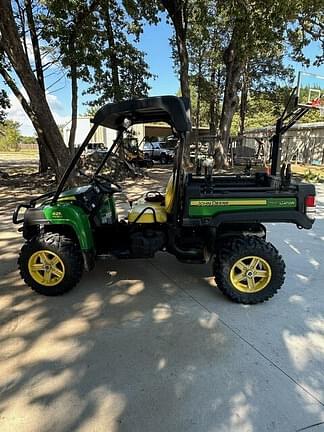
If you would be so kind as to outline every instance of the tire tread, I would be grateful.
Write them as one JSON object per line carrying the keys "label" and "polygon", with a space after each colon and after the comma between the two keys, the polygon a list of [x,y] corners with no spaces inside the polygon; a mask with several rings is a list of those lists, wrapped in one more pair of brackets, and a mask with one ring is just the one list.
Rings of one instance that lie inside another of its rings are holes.
{"label": "tire tread", "polygon": [[[72,239],[63,234],[52,232],[48,232],[37,236],[28,241],[22,246],[18,261],[18,266],[22,279],[37,293],[49,296],[56,296],[61,295],[72,289],[80,280],[83,272],[83,265],[82,256],[79,248]],[[50,287],[44,286],[37,283],[30,275],[28,269],[28,261],[32,253],[43,248],[51,248],[56,252],[58,252],[64,263],[68,268],[66,271],[67,275],[60,284]]]}
{"label": "tire tread", "polygon": [[[219,251],[214,261],[214,274],[216,283],[221,292],[235,302],[246,304],[254,304],[261,303],[268,300],[276,294],[283,284],[285,279],[285,264],[282,257],[279,253],[275,246],[261,238],[254,236],[242,236],[227,241]],[[262,254],[259,256],[265,256],[274,263],[274,268],[272,268],[272,273],[273,277],[268,287],[258,292],[249,294],[240,292],[233,287],[227,275],[228,269],[228,264],[232,258],[246,251],[250,251],[245,255],[253,255],[253,251],[257,251]]]}

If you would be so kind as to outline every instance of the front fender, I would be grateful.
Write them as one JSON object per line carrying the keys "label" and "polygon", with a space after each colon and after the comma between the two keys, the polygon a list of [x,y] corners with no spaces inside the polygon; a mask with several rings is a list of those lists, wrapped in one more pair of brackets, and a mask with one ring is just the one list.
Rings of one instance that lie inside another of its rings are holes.
{"label": "front fender", "polygon": [[43,207],[33,208],[28,208],[24,215],[24,229],[28,229],[28,227],[40,225],[66,225],[71,226],[75,233],[80,245],[81,251],[90,251],[94,249],[94,243],[92,231],[90,224],[88,215],[84,211],[83,209],[71,203],[66,202],[64,203],[48,204]]}
{"label": "front fender", "polygon": [[94,242],[91,228],[88,215],[84,211],[83,209],[70,203],[58,203],[54,205],[48,205],[43,208],[43,212],[46,220],[55,225],[70,225],[74,230],[76,234],[79,241],[81,250],[90,250],[94,248]]}

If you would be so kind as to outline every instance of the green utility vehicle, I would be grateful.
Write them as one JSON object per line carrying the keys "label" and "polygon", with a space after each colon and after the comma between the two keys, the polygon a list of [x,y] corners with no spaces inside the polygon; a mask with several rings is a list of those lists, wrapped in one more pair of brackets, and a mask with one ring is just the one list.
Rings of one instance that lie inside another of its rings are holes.
{"label": "green utility vehicle", "polygon": [[[277,123],[276,132],[272,140],[272,160],[271,173],[258,173],[254,175],[215,175],[209,171],[205,173],[186,173],[183,168],[183,154],[191,130],[187,100],[174,96],[160,96],[108,104],[102,107],[93,118],[93,127],[73,158],[56,190],[33,199],[28,203],[18,205],[13,216],[14,223],[22,225],[21,230],[26,241],[21,250],[18,262],[22,278],[32,289],[41,294],[52,296],[65,293],[78,283],[84,270],[89,271],[93,269],[97,257],[114,256],[120,259],[151,258],[160,250],[174,255],[183,263],[206,263],[213,258],[213,272],[217,285],[222,292],[236,302],[247,304],[259,303],[272,297],[284,283],[285,267],[283,260],[274,246],[266,240],[266,229],[263,223],[270,222],[293,223],[299,228],[311,229],[314,221],[315,189],[313,185],[293,183],[288,165],[280,168],[281,135],[302,115],[308,111],[309,107],[298,107],[288,114],[284,113]],[[128,219],[119,220],[115,208],[114,195],[122,190],[112,179],[100,173],[130,124],[162,121],[170,124],[178,141],[173,169],[164,194],[149,190],[144,197],[130,205]],[[87,178],[87,185],[70,189],[66,187],[67,181],[99,125],[117,130],[117,139],[100,163],[95,173]],[[21,208],[26,208],[23,217],[19,216]]]}

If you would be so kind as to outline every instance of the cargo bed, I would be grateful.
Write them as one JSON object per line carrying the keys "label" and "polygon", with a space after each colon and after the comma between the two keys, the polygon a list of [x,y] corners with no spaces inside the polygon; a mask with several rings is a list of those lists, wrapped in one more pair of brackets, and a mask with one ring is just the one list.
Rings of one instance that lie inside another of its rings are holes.
{"label": "cargo bed", "polygon": [[309,196],[315,196],[315,187],[311,185],[291,182],[289,186],[283,188],[278,178],[262,173],[258,173],[254,176],[217,176],[210,178],[188,174],[185,179],[184,191],[185,197],[184,201],[183,222],[184,226],[201,226],[208,225],[216,227],[224,223],[234,223],[238,222],[247,223],[278,222],[293,223],[302,228],[308,229],[312,227],[314,220],[306,215],[305,199]]}

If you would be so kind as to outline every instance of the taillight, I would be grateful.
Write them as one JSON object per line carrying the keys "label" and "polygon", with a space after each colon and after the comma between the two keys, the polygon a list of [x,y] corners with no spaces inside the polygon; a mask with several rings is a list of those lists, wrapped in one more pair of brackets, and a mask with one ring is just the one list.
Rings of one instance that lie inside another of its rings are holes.
{"label": "taillight", "polygon": [[308,195],[305,199],[305,211],[306,215],[310,218],[314,218],[316,213],[316,207],[315,196],[313,195]]}

